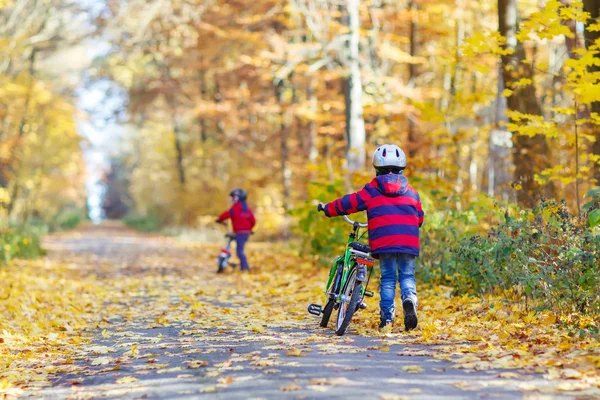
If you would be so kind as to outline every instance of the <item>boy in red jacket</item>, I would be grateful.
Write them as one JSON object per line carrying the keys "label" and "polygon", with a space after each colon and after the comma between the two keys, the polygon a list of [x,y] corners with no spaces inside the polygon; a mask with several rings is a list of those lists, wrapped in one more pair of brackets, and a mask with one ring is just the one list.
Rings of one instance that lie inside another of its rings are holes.
{"label": "boy in red jacket", "polygon": [[243,271],[249,271],[249,266],[244,251],[245,245],[249,237],[256,222],[252,211],[246,203],[247,198],[247,194],[244,190],[237,188],[230,193],[232,204],[231,208],[220,215],[217,221],[218,223],[222,223],[228,219],[232,219],[233,230],[236,237],[237,250],[237,255],[240,261],[240,269]]}
{"label": "boy in red jacket", "polygon": [[405,326],[406,330],[415,329],[418,323],[416,283],[414,274],[416,257],[420,255],[419,230],[423,223],[424,215],[418,192],[411,187],[403,173],[406,166],[406,155],[397,145],[382,145],[374,152],[373,163],[377,176],[359,192],[347,195],[328,204],[319,206],[319,210],[323,210],[327,217],[346,215],[366,210],[368,218],[369,232],[369,240],[373,256],[380,259],[381,274],[380,293],[381,297],[380,306],[381,318],[380,329],[393,323],[395,311],[394,299],[397,279],[400,284]]}

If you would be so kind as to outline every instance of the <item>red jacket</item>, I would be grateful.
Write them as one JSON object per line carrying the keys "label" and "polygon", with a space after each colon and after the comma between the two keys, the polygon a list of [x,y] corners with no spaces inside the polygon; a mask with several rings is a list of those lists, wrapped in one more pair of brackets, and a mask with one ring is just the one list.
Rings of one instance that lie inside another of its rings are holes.
{"label": "red jacket", "polygon": [[245,201],[240,201],[235,204],[230,209],[219,216],[219,221],[221,222],[231,218],[232,222],[234,233],[250,233],[255,225],[256,221],[251,209],[247,205]]}
{"label": "red jacket", "polygon": [[419,230],[424,221],[424,214],[418,193],[410,186],[406,177],[398,174],[387,174],[376,177],[359,192],[347,195],[330,203],[325,206],[325,215],[331,217],[355,213],[366,210],[368,218],[369,240],[373,255],[388,253],[404,253],[419,256],[420,251]]}

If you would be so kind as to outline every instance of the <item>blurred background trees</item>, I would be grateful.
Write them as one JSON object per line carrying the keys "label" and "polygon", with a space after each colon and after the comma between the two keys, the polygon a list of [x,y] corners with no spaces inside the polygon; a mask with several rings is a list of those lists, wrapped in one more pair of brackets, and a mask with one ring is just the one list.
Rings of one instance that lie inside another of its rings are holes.
{"label": "blurred background trees", "polygon": [[[0,200],[3,216],[20,222],[39,214],[51,215],[67,205],[82,205],[84,172],[80,140],[77,134],[73,85],[64,69],[50,73],[49,63],[89,35],[107,48],[84,73],[94,79],[110,79],[126,92],[120,122],[125,129],[109,155],[114,161],[105,178],[104,214],[115,217],[127,212],[160,220],[163,224],[197,226],[226,206],[229,188],[244,186],[261,218],[261,229],[276,232],[290,223],[287,213],[317,196],[323,201],[350,187],[357,188],[373,175],[367,160],[376,146],[390,141],[403,147],[409,156],[409,176],[432,208],[466,209],[486,196],[531,207],[542,197],[565,198],[569,207],[575,211],[584,194],[598,184],[600,77],[598,1],[578,1],[364,0],[156,0],[106,1],[91,18],[85,2],[4,1],[0,13],[0,100]],[[63,57],[59,65],[69,64],[72,57]],[[325,190],[325,183],[334,183],[332,190]]]}
{"label": "blurred background trees", "polygon": [[82,11],[77,2],[62,2],[30,0],[0,2],[0,229],[6,228],[8,220],[18,224],[44,220],[54,222],[74,207],[82,211],[85,207],[85,194],[83,187],[85,176],[84,160],[81,152],[82,139],[77,130],[74,117],[77,112],[72,95],[73,90],[79,79],[78,68],[81,58],[77,55],[82,51],[75,46],[86,32],[82,27]]}

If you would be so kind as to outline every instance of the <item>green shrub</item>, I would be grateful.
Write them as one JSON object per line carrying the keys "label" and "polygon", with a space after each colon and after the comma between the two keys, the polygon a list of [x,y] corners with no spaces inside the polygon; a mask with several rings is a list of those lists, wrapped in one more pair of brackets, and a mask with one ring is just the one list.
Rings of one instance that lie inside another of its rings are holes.
{"label": "green shrub", "polygon": [[0,232],[0,263],[6,262],[12,259],[21,258],[32,259],[44,254],[44,252],[41,246],[40,233],[35,229],[23,227],[10,227],[7,230]]}
{"label": "green shrub", "polygon": [[489,231],[487,235],[475,235],[461,240],[452,253],[452,267],[446,276],[447,282],[459,292],[498,292],[508,290],[523,296],[537,307],[550,309],[559,313],[600,313],[600,233],[597,228],[589,228],[587,224],[569,213],[564,203],[558,204],[553,201],[545,201],[533,210],[523,210],[516,216],[506,215],[505,221]]}
{"label": "green shrub", "polygon": [[452,199],[446,198],[439,198],[440,194],[423,192],[421,198],[425,212],[425,221],[420,233],[421,247],[421,254],[418,261],[417,273],[419,281],[435,284],[447,284],[451,281],[447,278],[462,269],[457,259],[451,250],[464,238],[487,231],[490,227],[498,223],[502,217],[502,209],[494,199],[482,195],[470,203],[461,211],[454,209],[448,208],[447,204],[452,203]]}
{"label": "green shrub", "polygon": [[125,224],[134,229],[144,232],[155,232],[159,231],[162,227],[162,222],[159,217],[153,214],[143,215],[129,214],[122,219]]}
{"label": "green shrub", "polygon": [[[293,229],[301,238],[300,252],[303,256],[309,253],[317,257],[324,264],[328,264],[330,258],[341,253],[348,239],[348,236],[352,228],[341,218],[327,218],[322,213],[317,211],[317,200],[307,201],[307,202],[291,211],[291,215],[297,218],[298,220]],[[323,202],[332,201],[339,197],[343,196],[346,192],[344,188],[343,180],[339,179],[332,183],[312,182],[308,185],[309,199],[318,199]],[[351,218],[361,221],[366,221],[366,214],[364,215],[356,215]]]}
{"label": "green shrub", "polygon": [[591,228],[596,228],[594,227],[600,226],[600,188],[594,190],[590,190],[587,194],[587,198],[590,200],[583,206],[584,215],[587,215],[588,222]]}
{"label": "green shrub", "polygon": [[58,213],[53,219],[50,224],[53,231],[62,231],[69,230],[73,229],[79,225],[85,218],[84,212],[82,210],[75,208],[65,208]]}

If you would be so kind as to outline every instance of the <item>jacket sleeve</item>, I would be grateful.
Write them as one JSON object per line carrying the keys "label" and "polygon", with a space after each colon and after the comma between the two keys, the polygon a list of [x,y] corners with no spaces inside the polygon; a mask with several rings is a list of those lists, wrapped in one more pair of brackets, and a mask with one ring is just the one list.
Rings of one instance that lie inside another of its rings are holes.
{"label": "jacket sleeve", "polygon": [[424,221],[424,212],[422,208],[422,205],[420,200],[420,196],[418,196],[418,199],[416,207],[417,208],[418,222],[420,228],[423,225]]}
{"label": "jacket sleeve", "polygon": [[226,220],[230,218],[231,218],[230,210],[227,210],[219,216],[218,220],[221,222]]}
{"label": "jacket sleeve", "polygon": [[367,190],[368,184],[361,191],[346,195],[325,205],[324,209],[326,217],[332,217],[353,214],[367,209],[367,201],[371,198]]}

